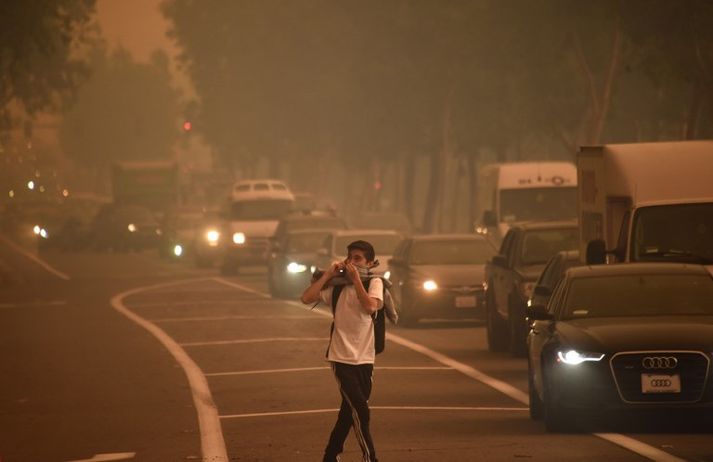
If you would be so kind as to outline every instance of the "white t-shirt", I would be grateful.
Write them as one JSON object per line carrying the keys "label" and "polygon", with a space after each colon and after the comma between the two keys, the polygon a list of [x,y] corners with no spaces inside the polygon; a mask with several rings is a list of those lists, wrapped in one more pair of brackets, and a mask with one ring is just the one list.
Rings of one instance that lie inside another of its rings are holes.
{"label": "white t-shirt", "polygon": [[[373,364],[375,359],[374,336],[373,321],[371,316],[361,305],[353,285],[345,285],[342,290],[337,301],[334,319],[334,327],[328,351],[327,360],[330,361],[355,365],[362,364]],[[373,278],[369,284],[368,296],[379,300],[379,309],[383,304],[383,281],[378,278]],[[321,300],[331,309],[333,286],[320,291]]]}

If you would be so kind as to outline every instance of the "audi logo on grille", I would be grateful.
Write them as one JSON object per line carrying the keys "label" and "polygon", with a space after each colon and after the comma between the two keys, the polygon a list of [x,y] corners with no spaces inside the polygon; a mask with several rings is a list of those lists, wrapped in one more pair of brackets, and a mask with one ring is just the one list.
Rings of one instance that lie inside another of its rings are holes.
{"label": "audi logo on grille", "polygon": [[670,379],[655,379],[651,380],[651,386],[661,388],[665,387],[669,387],[673,384],[672,383]]}
{"label": "audi logo on grille", "polygon": [[642,359],[642,367],[645,369],[673,369],[677,367],[678,361],[677,357],[671,356],[647,356]]}

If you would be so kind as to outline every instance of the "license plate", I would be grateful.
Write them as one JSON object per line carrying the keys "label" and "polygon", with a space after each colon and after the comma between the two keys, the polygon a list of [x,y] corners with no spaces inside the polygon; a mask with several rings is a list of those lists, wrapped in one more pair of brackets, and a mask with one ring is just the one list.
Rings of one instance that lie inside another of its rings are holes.
{"label": "license plate", "polygon": [[646,394],[651,393],[681,393],[681,387],[680,376],[677,374],[672,375],[652,374],[642,374],[641,379],[642,393]]}
{"label": "license plate", "polygon": [[455,308],[474,308],[477,304],[475,296],[455,296]]}

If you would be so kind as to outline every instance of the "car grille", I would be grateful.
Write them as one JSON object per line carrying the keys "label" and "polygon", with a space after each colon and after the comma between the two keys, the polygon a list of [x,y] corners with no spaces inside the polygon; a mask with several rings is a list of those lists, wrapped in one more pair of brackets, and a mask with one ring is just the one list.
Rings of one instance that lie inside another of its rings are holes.
{"label": "car grille", "polygon": [[[620,396],[624,401],[634,403],[683,403],[700,401],[705,391],[709,367],[709,358],[701,352],[660,351],[652,352],[630,352],[616,354],[610,361],[610,365]],[[646,373],[657,374],[679,374],[681,382],[681,393],[657,393],[651,394],[642,392],[641,375]],[[653,356],[658,357],[676,357],[677,365],[672,368],[655,368],[647,369],[643,367],[642,362],[644,358]]]}

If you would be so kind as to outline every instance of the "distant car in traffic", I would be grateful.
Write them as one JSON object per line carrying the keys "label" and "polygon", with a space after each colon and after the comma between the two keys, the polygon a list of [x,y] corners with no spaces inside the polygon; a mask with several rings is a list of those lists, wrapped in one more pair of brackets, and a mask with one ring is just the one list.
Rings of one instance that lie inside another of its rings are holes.
{"label": "distant car in traffic", "polygon": [[267,277],[269,291],[273,297],[286,298],[299,296],[309,285],[312,273],[316,267],[318,258],[317,254],[331,230],[321,229],[299,229],[286,234],[283,240],[274,244],[271,252],[267,260]]}
{"label": "distant car in traffic", "polygon": [[564,275],[565,271],[570,268],[583,265],[580,258],[578,249],[577,250],[563,251],[559,252],[549,260],[535,284],[530,298],[527,302],[528,306],[539,305],[545,305],[548,303],[555,286]]}
{"label": "distant car in traffic", "polygon": [[372,269],[372,273],[382,275],[388,270],[387,265],[387,260],[391,258],[396,248],[404,240],[404,235],[394,230],[368,229],[347,229],[345,230],[337,230],[328,235],[318,253],[317,267],[321,269],[327,269],[332,262],[345,260],[347,257],[347,246],[352,242],[358,240],[365,240],[373,245],[375,252],[375,260],[379,260],[379,266]]}
{"label": "distant car in traffic", "polygon": [[220,212],[216,210],[209,210],[204,213],[193,234],[193,239],[190,248],[194,263],[199,267],[212,267],[215,262],[219,260],[222,252],[222,242],[226,237],[224,232],[225,226],[225,222],[224,218]]}
{"label": "distant car in traffic", "polygon": [[484,236],[472,234],[437,234],[415,236],[407,239],[396,249],[393,257],[389,262],[389,279],[393,283],[392,290],[400,311],[400,321],[407,325],[414,324],[423,318],[469,318],[482,316],[484,312],[483,284],[486,261],[496,254],[496,250]]}
{"label": "distant car in traffic", "polygon": [[155,248],[158,244],[162,232],[158,222],[154,216],[147,208],[133,205],[120,205],[110,204],[100,210],[94,220],[92,230],[92,240],[94,248],[98,250],[111,250],[118,251],[141,250],[148,248]]}
{"label": "distant car in traffic", "polygon": [[528,338],[530,414],[534,420],[544,419],[548,431],[568,430],[578,416],[607,411],[652,411],[665,419],[669,410],[705,411],[708,415],[713,409],[713,389],[710,378],[713,342],[713,275],[710,269],[702,266],[667,263],[634,263],[630,264],[585,266],[569,269],[556,288],[548,306],[534,305],[528,309],[528,316],[533,322]]}
{"label": "distant car in traffic", "polygon": [[577,223],[573,221],[555,221],[519,224],[511,226],[502,242],[499,252],[487,263],[485,268],[487,319],[487,338],[489,351],[502,351],[507,350],[518,356],[525,356],[526,347],[527,326],[525,312],[527,302],[532,294],[536,282],[549,259],[560,251],[576,249],[578,244],[578,230]]}
{"label": "distant car in traffic", "polygon": [[184,258],[190,255],[193,251],[192,246],[199,228],[203,220],[203,213],[201,209],[191,208],[169,211],[163,218],[161,225],[162,233],[159,240],[159,255],[165,258]]}

